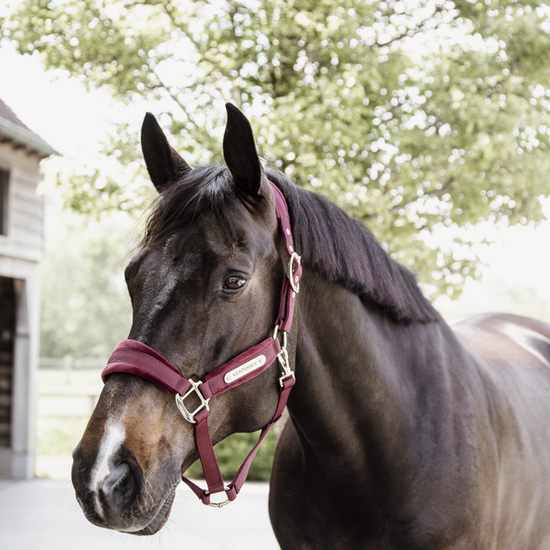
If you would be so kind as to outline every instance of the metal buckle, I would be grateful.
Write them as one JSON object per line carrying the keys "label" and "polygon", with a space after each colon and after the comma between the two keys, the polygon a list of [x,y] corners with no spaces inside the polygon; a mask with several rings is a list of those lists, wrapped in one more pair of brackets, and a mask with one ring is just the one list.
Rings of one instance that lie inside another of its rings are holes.
{"label": "metal buckle", "polygon": [[[219,503],[215,503],[211,502],[207,506],[218,508],[222,508],[227,505],[232,501],[228,498],[227,500]],[[223,487],[226,492],[230,490],[230,488],[229,487]],[[204,494],[206,495],[210,495],[210,493],[207,489]]]}
{"label": "metal buckle", "polygon": [[[282,388],[285,380],[291,377],[295,378],[294,371],[290,370],[287,348],[287,333],[282,331],[283,338],[283,342],[280,353],[276,356],[283,372],[282,376],[279,379],[279,383]],[[273,339],[277,339],[278,335],[278,331],[279,327],[276,325],[274,330]]]}
{"label": "metal buckle", "polygon": [[299,293],[299,281],[294,281],[294,276],[293,265],[295,261],[299,265],[301,265],[301,257],[295,252],[293,252],[290,258],[288,266],[288,276],[290,284],[293,290],[297,293]]}
{"label": "metal buckle", "polygon": [[[202,383],[202,381],[196,382],[192,380],[189,380],[192,386],[183,397],[178,394],[175,395],[176,404],[181,413],[186,420],[191,423],[196,423],[194,416],[204,408],[206,408],[209,412],[209,406],[208,404],[210,399],[205,399],[201,392],[200,392],[198,388]],[[185,406],[184,401],[192,392],[195,392],[200,399],[201,403],[194,412],[189,412]]]}

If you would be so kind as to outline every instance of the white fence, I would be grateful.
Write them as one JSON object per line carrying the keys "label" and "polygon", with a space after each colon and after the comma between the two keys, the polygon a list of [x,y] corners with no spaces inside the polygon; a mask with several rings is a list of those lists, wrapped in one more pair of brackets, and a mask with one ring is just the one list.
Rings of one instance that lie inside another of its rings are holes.
{"label": "white fence", "polygon": [[85,370],[102,369],[105,365],[107,361],[107,358],[90,357],[77,357],[68,356],[61,358],[48,358],[43,357],[39,359],[39,369],[68,370]]}
{"label": "white fence", "polygon": [[61,417],[89,418],[94,408],[103,387],[100,374],[106,363],[106,358],[89,357],[75,358],[69,356],[62,358],[39,358],[38,385],[39,398],[38,403],[38,418]]}

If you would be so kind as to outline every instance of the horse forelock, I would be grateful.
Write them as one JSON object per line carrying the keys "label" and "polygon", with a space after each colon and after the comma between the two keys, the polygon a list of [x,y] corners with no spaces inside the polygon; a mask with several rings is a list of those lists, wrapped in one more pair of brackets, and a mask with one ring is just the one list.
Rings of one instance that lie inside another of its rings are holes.
{"label": "horse forelock", "polygon": [[233,201],[237,199],[232,183],[231,175],[226,167],[222,166],[196,167],[177,179],[162,192],[151,206],[151,211],[146,222],[145,231],[140,246],[141,250],[154,239],[160,239],[172,237],[174,233],[190,225],[199,217],[208,212],[213,213],[223,230],[228,245],[234,248],[238,246],[238,238],[228,215]]}

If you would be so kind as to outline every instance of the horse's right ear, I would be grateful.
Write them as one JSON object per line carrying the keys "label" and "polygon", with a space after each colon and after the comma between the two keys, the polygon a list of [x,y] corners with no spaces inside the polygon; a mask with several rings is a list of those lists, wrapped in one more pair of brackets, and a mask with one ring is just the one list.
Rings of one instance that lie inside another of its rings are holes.
{"label": "horse's right ear", "polygon": [[187,172],[191,170],[190,166],[169,144],[166,137],[156,119],[151,113],[146,113],[142,126],[141,133],[141,145],[144,158],[149,175],[158,192],[162,192],[170,183]]}

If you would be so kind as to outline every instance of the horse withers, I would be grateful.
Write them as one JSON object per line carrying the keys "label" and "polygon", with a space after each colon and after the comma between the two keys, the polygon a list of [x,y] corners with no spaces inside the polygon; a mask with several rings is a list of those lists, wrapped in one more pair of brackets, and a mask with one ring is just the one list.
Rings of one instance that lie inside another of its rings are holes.
{"label": "horse withers", "polygon": [[[368,230],[325,199],[299,188],[278,171],[265,171],[258,159],[251,126],[241,112],[229,104],[223,148],[226,165],[192,168],[171,148],[152,114],[146,116],[141,133],[146,166],[159,195],[139,250],[124,271],[134,311],[129,339],[112,355],[115,367],[106,369],[105,387],[74,455],[72,476],[77,498],[89,520],[99,526],[139,535],[156,533],[168,519],[176,487],[187,469],[199,456],[215,490],[194,490],[205,502],[214,491],[226,491],[230,501],[238,492],[240,482],[227,487],[216,476],[212,446],[232,433],[268,429],[281,407],[282,388],[289,379],[295,384],[287,398],[290,417],[278,443],[270,484],[269,511],[275,533],[282,549],[548,550],[550,542],[550,326],[534,320],[503,314],[482,315],[449,327],[421,293],[412,274],[390,258]],[[281,225],[279,191],[289,210],[289,227]],[[256,352],[259,342],[273,347],[272,355]],[[299,288],[289,287],[301,262]],[[285,330],[273,332],[278,322]]]}

